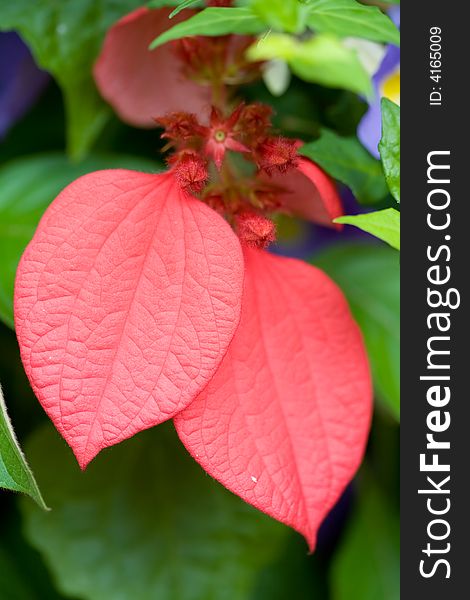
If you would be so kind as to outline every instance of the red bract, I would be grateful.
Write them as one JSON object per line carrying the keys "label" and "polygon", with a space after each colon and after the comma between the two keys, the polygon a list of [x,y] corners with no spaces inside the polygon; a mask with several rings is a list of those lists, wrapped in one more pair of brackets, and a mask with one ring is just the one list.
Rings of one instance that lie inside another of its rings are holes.
{"label": "red bract", "polygon": [[185,9],[169,21],[170,8],[154,10],[140,8],[118,21],[109,31],[105,39],[102,51],[94,69],[95,80],[102,95],[113,107],[122,119],[132,125],[140,127],[155,127],[154,117],[172,111],[182,110],[199,113],[209,106],[210,96],[210,89],[199,85],[187,78],[183,72],[183,64],[169,44],[160,47],[154,51],[149,51],[148,46],[158,35],[175,24],[186,19],[194,12]]}
{"label": "red bract", "polygon": [[368,368],[360,333],[339,290],[321,271],[299,261],[274,256],[259,250],[245,249],[245,283],[241,321],[227,353],[213,379],[195,401],[175,418],[178,434],[192,455],[206,471],[248,502],[301,532],[313,550],[319,524],[336,501],[362,459],[371,414],[371,392]]}
{"label": "red bract", "polygon": [[67,187],[47,210],[18,267],[15,294],[16,328],[25,370],[42,405],[74,451],[82,468],[102,449],[176,415],[177,432],[193,456],[213,476],[250,503],[303,533],[313,549],[318,526],[355,472],[363,454],[371,413],[370,375],[361,337],[340,291],[322,272],[299,261],[280,258],[249,246],[263,247],[274,237],[271,223],[260,215],[243,213],[236,218],[245,250],[225,221],[208,206],[181,190],[173,171],[160,176],[113,169],[86,175]]}
{"label": "red bract", "polygon": [[238,240],[223,219],[204,204],[181,191],[172,174],[154,175],[112,169],[84,176],[66,188],[53,203],[43,218],[19,265],[15,293],[15,318],[22,359],[36,395],[60,432],[71,446],[82,468],[103,448],[117,443],[141,430],[167,420],[191,402],[210,380],[226,351],[239,321],[243,276],[243,258]]}
{"label": "red bract", "polygon": [[322,225],[341,229],[342,225],[331,222],[336,218],[342,215],[342,205],[340,196],[333,180],[317,165],[305,157],[299,157],[296,167],[285,173],[273,171],[270,175],[260,174],[260,179],[265,181],[268,186],[277,185],[282,191],[276,195],[279,205],[279,209],[289,214],[298,216],[305,219]]}
{"label": "red bract", "polygon": [[[16,327],[25,369],[38,398],[84,468],[100,450],[173,417],[181,440],[206,471],[248,502],[301,532],[313,550],[319,524],[354,474],[362,458],[371,415],[371,382],[361,336],[340,291],[324,274],[307,264],[270,255],[264,250],[275,238],[275,212],[291,213],[325,225],[341,214],[341,202],[333,181],[316,164],[298,154],[300,142],[282,137],[272,130],[270,108],[259,103],[231,105],[224,84],[248,81],[258,68],[242,58],[248,40],[240,37],[192,38],[148,52],[148,44],[168,25],[169,10],[140,9],[117,23],[108,34],[94,74],[102,93],[126,121],[143,126],[162,125],[167,148],[172,150],[167,174],[153,175],[121,170],[93,172],[67,187],[46,212],[18,267],[15,294]],[[209,88],[194,85],[194,81],[211,82],[214,101],[209,122],[198,114],[207,103]],[[189,15],[182,10],[176,21]]]}

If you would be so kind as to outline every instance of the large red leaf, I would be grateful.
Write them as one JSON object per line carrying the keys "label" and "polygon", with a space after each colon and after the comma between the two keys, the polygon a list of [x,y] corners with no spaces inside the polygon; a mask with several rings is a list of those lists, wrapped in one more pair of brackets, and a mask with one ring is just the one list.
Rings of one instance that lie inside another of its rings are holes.
{"label": "large red leaf", "polygon": [[206,471],[243,499],[302,533],[313,550],[319,525],[354,474],[362,458],[371,417],[371,387],[369,369],[360,333],[352,318],[342,293],[322,272],[300,261],[273,256],[263,251],[247,250],[245,257],[245,286],[240,324],[227,353],[213,379],[195,401],[175,418],[176,428],[183,443]]}
{"label": "large red leaf", "polygon": [[139,127],[157,127],[154,118],[173,111],[182,111],[200,113],[208,110],[210,102],[210,89],[192,82],[183,72],[184,65],[174,52],[171,44],[164,45],[153,51],[148,50],[149,45],[160,33],[193,15],[194,11],[184,10],[170,20],[169,16],[171,8],[154,9],[140,8],[121,19],[108,31],[101,53],[94,68],[94,76],[98,87],[103,97],[109,102],[124,121]]}
{"label": "large red leaf", "polygon": [[165,421],[191,402],[211,378],[225,353],[239,320],[243,280],[243,257],[238,240],[224,220],[204,204],[181,191],[171,174],[152,175],[122,170],[109,170],[86,175],[68,186],[53,203],[43,218],[19,265],[15,293],[15,320],[24,366],[36,394],[58,429],[73,449],[82,468],[103,448],[117,443],[141,430]]}

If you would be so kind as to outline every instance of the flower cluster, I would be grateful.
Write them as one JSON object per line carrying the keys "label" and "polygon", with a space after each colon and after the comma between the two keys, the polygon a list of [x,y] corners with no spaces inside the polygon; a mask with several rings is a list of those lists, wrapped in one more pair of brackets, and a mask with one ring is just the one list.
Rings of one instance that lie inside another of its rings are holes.
{"label": "flower cluster", "polygon": [[[272,134],[271,117],[272,111],[269,106],[257,103],[246,105],[242,103],[225,117],[219,109],[212,107],[209,123],[204,126],[193,113],[174,112],[155,119],[156,123],[165,129],[162,138],[168,141],[164,149],[173,151],[168,162],[182,188],[198,196],[233,224],[240,214],[264,217],[265,221],[278,211],[296,214],[332,226],[332,220],[341,214],[341,202],[333,182],[318,166],[297,154],[301,142]],[[241,154],[242,162],[231,159],[233,153]],[[263,235],[259,245],[265,247],[266,239]],[[254,244],[253,231],[249,238]],[[274,232],[274,223],[269,226]]]}
{"label": "flower cluster", "polygon": [[[256,103],[247,105],[242,103],[225,118],[219,109],[212,107],[209,124],[202,125],[194,113],[176,112],[154,119],[158,124],[166,129],[161,138],[167,140],[166,150],[171,149],[172,153],[168,162],[182,188],[195,194],[232,222],[241,214],[269,218],[275,211],[303,213],[301,203],[312,209],[317,198],[316,211],[310,218],[319,222],[323,216],[324,224],[331,224],[332,219],[341,213],[341,203],[333,183],[318,167],[297,154],[300,142],[271,134],[271,107]],[[242,154],[243,159],[242,165],[230,159],[229,152]],[[303,179],[311,189],[305,192],[305,197],[299,199]],[[267,239],[262,236],[263,248]],[[289,180],[285,177],[290,171],[291,175]]]}

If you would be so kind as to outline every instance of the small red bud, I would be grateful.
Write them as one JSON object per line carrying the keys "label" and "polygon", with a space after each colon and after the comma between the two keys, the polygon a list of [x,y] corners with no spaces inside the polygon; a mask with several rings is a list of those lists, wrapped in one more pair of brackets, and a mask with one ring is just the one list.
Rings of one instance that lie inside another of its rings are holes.
{"label": "small red bud", "polygon": [[200,193],[204,188],[207,182],[208,178],[207,162],[195,153],[191,152],[187,152],[179,157],[173,158],[171,162],[175,162],[174,171],[175,177],[183,189],[196,193]]}
{"label": "small red bud", "polygon": [[258,163],[259,168],[270,174],[276,169],[283,173],[287,172],[291,168],[297,166],[298,162],[298,155],[297,150],[299,141],[281,137],[276,138],[268,138],[257,147]]}
{"label": "small red bud", "polygon": [[259,103],[255,103],[244,106],[238,124],[239,129],[243,132],[244,135],[255,138],[265,137],[268,131],[271,127],[271,119],[273,112],[272,108],[270,106]]}
{"label": "small red bud", "polygon": [[236,217],[237,232],[241,241],[251,247],[262,249],[266,248],[276,239],[275,232],[275,223],[265,217],[252,212],[244,212]]}
{"label": "small red bud", "polygon": [[265,181],[256,181],[254,186],[252,188],[250,195],[250,200],[253,205],[258,206],[264,212],[275,212],[281,207],[280,195],[286,191],[285,189]]}
{"label": "small red bud", "polygon": [[226,208],[222,194],[212,193],[207,195],[203,198],[205,203],[219,214],[224,216]]}
{"label": "small red bud", "polygon": [[196,115],[184,112],[174,112],[162,117],[153,118],[157,124],[165,129],[165,132],[160,136],[164,139],[168,139],[175,142],[185,142],[201,133],[201,127],[198,122]]}

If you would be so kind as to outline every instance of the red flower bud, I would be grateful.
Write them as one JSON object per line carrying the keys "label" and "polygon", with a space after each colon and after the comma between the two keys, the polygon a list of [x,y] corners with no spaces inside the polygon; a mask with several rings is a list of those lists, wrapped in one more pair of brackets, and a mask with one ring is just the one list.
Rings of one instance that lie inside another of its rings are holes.
{"label": "red flower bud", "polygon": [[247,245],[254,248],[265,249],[276,239],[275,234],[275,225],[273,221],[255,213],[251,212],[244,212],[236,217],[237,232],[241,241]]}
{"label": "red flower bud", "polygon": [[168,139],[175,142],[185,142],[201,133],[201,127],[198,122],[196,115],[192,113],[180,112],[173,112],[161,117],[154,118],[154,121],[166,131],[160,136],[164,139]]}
{"label": "red flower bud", "polygon": [[259,103],[254,103],[243,107],[242,113],[239,119],[238,128],[246,137],[265,138],[271,126],[271,119],[273,112],[272,108],[270,106]]}
{"label": "red flower bud", "polygon": [[208,178],[207,162],[197,154],[192,152],[186,152],[170,162],[175,163],[174,170],[175,178],[183,189],[195,193],[200,193],[206,185]]}
{"label": "red flower bud", "polygon": [[298,156],[297,149],[299,144],[297,140],[280,137],[276,138],[268,138],[257,148],[258,162],[259,168],[269,174],[277,170],[282,173],[286,173],[289,169],[298,165]]}
{"label": "red flower bud", "polygon": [[226,207],[224,201],[223,195],[214,191],[204,195],[203,200],[209,207],[219,214],[223,216],[226,211]]}

